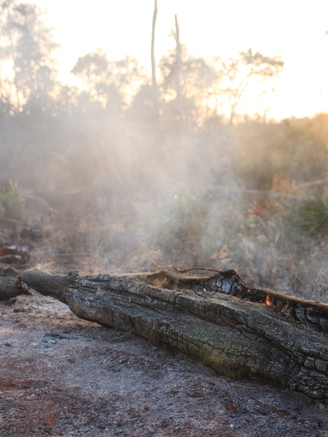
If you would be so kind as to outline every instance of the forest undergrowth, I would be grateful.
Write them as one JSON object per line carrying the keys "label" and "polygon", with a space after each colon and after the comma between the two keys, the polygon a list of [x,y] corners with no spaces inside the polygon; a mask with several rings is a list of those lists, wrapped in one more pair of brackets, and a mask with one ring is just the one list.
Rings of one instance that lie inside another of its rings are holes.
{"label": "forest undergrowth", "polygon": [[131,202],[123,201],[116,210],[103,204],[102,199],[96,199],[92,205],[84,203],[80,198],[67,209],[45,224],[50,229],[49,237],[45,239],[40,261],[48,269],[61,268],[64,273],[77,266],[85,274],[98,272],[123,273],[158,270],[173,267],[180,268],[201,267],[222,270],[234,269],[251,286],[265,288],[317,301],[328,302],[328,241],[327,228],[328,208],[328,192],[321,188],[321,194],[302,190],[293,183],[276,179],[270,191],[260,193],[255,200],[244,191],[232,196],[215,194],[209,196],[185,189],[168,198],[154,197]]}
{"label": "forest undergrowth", "polygon": [[320,113],[308,117],[273,120],[270,116],[275,79],[283,73],[284,63],[280,55],[269,57],[251,48],[243,48],[233,57],[226,58],[219,53],[213,57],[194,56],[178,37],[179,25],[176,17],[173,46],[159,55],[155,64],[157,78],[130,56],[114,60],[102,49],[79,56],[71,70],[77,85],[71,86],[61,82],[57,71],[55,50],[58,46],[50,29],[43,20],[43,12],[36,6],[14,0],[1,5],[2,37],[0,59],[3,67],[2,90],[0,97],[0,218],[22,220],[30,215],[19,187],[46,201],[49,196],[60,195],[56,205],[49,201],[54,214],[43,218],[44,237],[35,253],[40,266],[65,270],[78,267],[86,272],[105,271],[114,273],[155,270],[172,267],[204,267],[236,270],[250,286],[264,287],[317,300],[327,301],[328,273],[327,254],[328,206],[327,178],[328,152],[328,114]]}

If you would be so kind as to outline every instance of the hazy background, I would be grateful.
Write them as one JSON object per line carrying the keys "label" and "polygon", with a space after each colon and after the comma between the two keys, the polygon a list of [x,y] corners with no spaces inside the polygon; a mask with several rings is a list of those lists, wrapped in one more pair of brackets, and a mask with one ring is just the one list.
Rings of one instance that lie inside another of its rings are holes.
{"label": "hazy background", "polygon": [[[74,256],[88,270],[130,271],[156,269],[166,266],[201,266],[223,269],[234,268],[249,282],[324,300],[326,294],[328,205],[326,184],[328,157],[328,100],[327,95],[328,1],[296,2],[231,1],[219,6],[217,2],[158,1],[155,41],[156,82],[152,76],[150,50],[154,2],[149,0],[112,2],[38,1],[33,4],[10,0],[0,6],[0,170],[1,178],[0,215],[20,219],[20,191],[25,195],[28,209],[33,197],[43,200],[52,210],[43,215],[42,228],[47,230],[49,250],[67,271]],[[315,201],[316,216],[307,201]],[[40,6],[49,8],[44,15]]]}
{"label": "hazy background", "polygon": [[[269,56],[281,55],[285,63],[284,73],[271,84],[276,90],[274,96],[271,96],[269,116],[279,120],[293,115],[299,117],[310,115],[320,112],[328,112],[328,91],[327,87],[328,67],[327,57],[328,49],[328,37],[324,37],[327,29],[328,5],[327,0],[314,0],[310,3],[294,0],[269,2],[260,0],[219,2],[212,0],[197,1],[181,0],[165,0],[158,3],[159,13],[157,19],[156,42],[156,56],[158,60],[175,43],[169,36],[174,25],[174,14],[178,14],[181,30],[181,40],[195,57],[236,56],[240,50],[246,50],[250,47]],[[149,56],[151,23],[153,10],[153,0],[124,0],[117,2],[96,0],[92,2],[38,0],[33,2],[48,11],[44,19],[47,24],[54,29],[55,40],[61,45],[61,49],[56,52],[61,78],[73,84],[74,79],[69,74],[77,58],[98,48],[105,50],[111,59],[122,59],[126,54],[135,58],[150,71],[150,60]],[[248,112],[256,111],[256,102],[242,108]]]}

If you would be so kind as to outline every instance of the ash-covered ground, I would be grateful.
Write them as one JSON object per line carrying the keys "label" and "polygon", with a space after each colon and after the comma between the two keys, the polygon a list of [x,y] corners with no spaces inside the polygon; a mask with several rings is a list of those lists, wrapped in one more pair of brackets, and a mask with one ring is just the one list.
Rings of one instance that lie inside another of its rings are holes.
{"label": "ash-covered ground", "polygon": [[181,354],[159,345],[154,345],[130,333],[102,327],[76,318],[65,305],[32,291],[31,295],[18,297],[13,305],[0,304],[0,436],[7,437],[79,436],[87,437],[114,436],[163,436],[246,437],[250,436],[285,437],[328,436],[328,407],[299,394],[254,381],[235,381],[218,376],[211,371]]}

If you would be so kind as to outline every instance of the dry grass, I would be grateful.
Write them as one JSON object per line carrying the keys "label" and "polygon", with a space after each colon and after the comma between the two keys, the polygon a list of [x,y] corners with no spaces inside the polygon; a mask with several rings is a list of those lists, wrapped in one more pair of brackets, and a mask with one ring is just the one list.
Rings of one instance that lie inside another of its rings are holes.
{"label": "dry grass", "polygon": [[[59,266],[66,270],[77,264],[83,273],[95,273],[101,271],[116,273],[154,270],[170,267],[209,267],[223,270],[234,269],[242,276],[248,285],[266,288],[315,300],[328,301],[328,263],[327,258],[328,240],[325,228],[318,230],[322,232],[310,232],[309,228],[299,223],[300,215],[300,200],[267,196],[259,202],[237,198],[229,201],[223,198],[209,199],[189,193],[185,190],[181,196],[168,199],[154,199],[142,201],[135,205],[133,217],[130,208],[125,215],[122,209],[117,217],[106,210],[101,211],[96,214],[85,210],[83,206],[75,207],[63,214],[54,227],[50,243],[56,256],[53,264]],[[293,183],[275,181],[276,185],[284,192],[301,194]]]}

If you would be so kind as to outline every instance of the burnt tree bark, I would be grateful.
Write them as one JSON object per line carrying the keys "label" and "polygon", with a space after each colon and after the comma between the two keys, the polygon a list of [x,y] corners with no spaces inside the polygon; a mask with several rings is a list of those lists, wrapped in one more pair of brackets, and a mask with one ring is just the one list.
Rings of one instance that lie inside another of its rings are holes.
{"label": "burnt tree bark", "polygon": [[280,384],[291,389],[298,390],[314,398],[328,403],[328,305],[300,299],[266,290],[248,288],[241,278],[232,270],[223,272],[197,269],[192,275],[190,271],[176,270],[135,275],[113,276],[102,274],[95,276],[79,276],[77,272],[70,272],[67,276],[51,275],[38,271],[27,271],[20,275],[21,281],[42,294],[53,297],[67,304],[73,313],[82,318],[108,326],[131,331],[151,341],[164,343],[200,360],[219,374],[231,377],[255,377]]}
{"label": "burnt tree bark", "polygon": [[22,294],[28,294],[28,290],[27,286],[18,279],[18,272],[11,268],[0,268],[0,300],[8,300]]}

